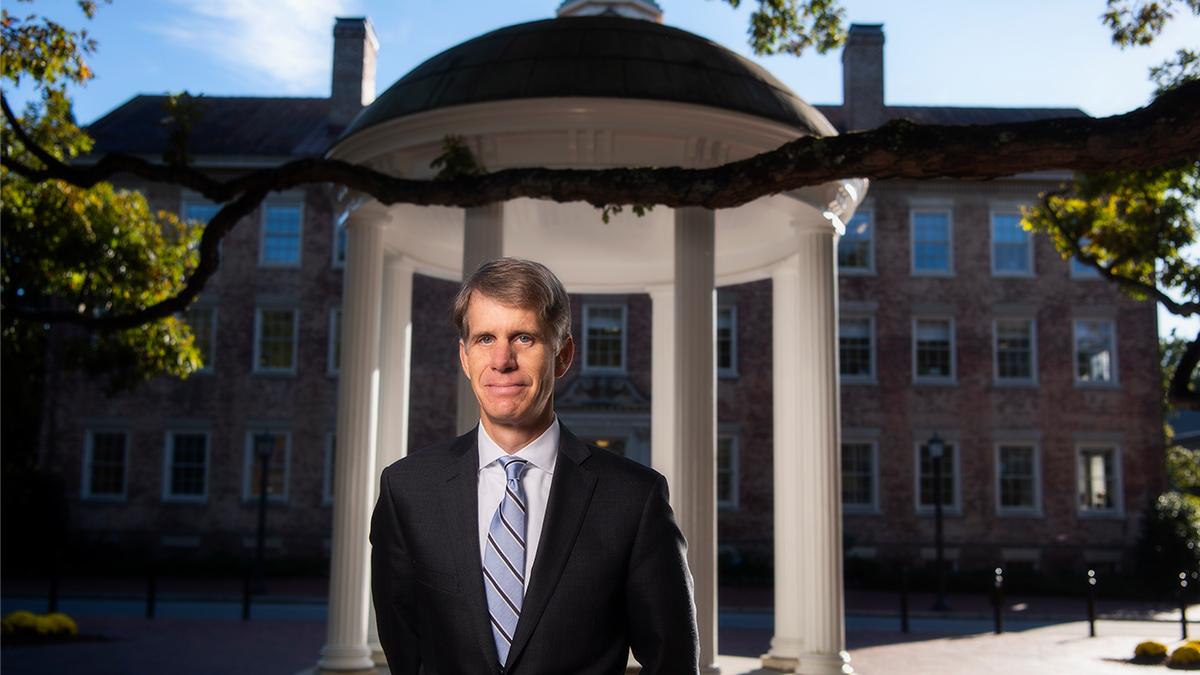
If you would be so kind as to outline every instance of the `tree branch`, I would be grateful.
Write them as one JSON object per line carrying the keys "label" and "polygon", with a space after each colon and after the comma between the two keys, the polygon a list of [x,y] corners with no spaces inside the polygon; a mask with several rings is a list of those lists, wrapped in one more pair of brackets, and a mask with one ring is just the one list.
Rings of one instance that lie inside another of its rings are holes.
{"label": "tree branch", "polygon": [[1200,362],[1200,333],[1187,346],[1179,361],[1171,378],[1168,391],[1168,397],[1171,404],[1179,408],[1194,410],[1200,410],[1200,391],[1193,390],[1191,386],[1192,374]]}

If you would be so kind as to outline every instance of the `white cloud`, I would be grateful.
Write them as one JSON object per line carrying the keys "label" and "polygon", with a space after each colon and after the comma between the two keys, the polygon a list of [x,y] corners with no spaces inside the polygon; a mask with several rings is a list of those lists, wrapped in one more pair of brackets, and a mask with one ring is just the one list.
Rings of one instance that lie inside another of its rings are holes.
{"label": "white cloud", "polygon": [[163,35],[204,52],[234,70],[257,76],[287,92],[316,94],[325,93],[330,75],[332,47],[332,30],[335,17],[351,14],[353,0],[207,0],[203,2],[175,1],[182,11],[180,16],[156,30]]}

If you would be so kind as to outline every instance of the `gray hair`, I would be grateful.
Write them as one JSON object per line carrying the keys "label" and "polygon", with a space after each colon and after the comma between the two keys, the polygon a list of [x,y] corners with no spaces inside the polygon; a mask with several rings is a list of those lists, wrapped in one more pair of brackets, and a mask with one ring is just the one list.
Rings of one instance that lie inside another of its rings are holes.
{"label": "gray hair", "polygon": [[478,293],[506,305],[533,310],[538,316],[542,328],[547,330],[556,351],[560,350],[571,332],[571,315],[569,298],[561,282],[546,266],[530,260],[507,257],[485,262],[463,282],[453,304],[453,321],[459,331],[461,339],[466,341],[469,336],[466,314],[472,294]]}

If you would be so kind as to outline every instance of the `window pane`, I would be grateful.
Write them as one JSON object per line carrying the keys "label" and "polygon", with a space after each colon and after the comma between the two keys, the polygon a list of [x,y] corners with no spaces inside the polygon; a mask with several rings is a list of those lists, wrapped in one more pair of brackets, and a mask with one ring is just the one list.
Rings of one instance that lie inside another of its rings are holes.
{"label": "window pane", "polygon": [[172,460],[170,472],[170,494],[174,496],[204,496],[205,490],[207,435],[197,433],[175,433],[172,439]]}
{"label": "window pane", "polygon": [[214,217],[221,207],[214,204],[189,202],[184,204],[183,213],[183,219],[190,221],[197,221],[206,224]]}
{"label": "window pane", "polygon": [[273,432],[261,436],[257,434],[252,436],[250,459],[251,463],[249,492],[252,498],[260,496],[261,470],[262,465],[258,453],[258,447],[267,447],[271,448],[267,477],[267,496],[281,498],[286,494],[285,478],[286,474],[286,449],[287,437],[285,433]]}
{"label": "window pane", "polygon": [[868,443],[843,443],[842,448],[842,492],[843,506],[873,506],[873,492],[874,474],[872,445]]}
{"label": "window pane", "polygon": [[717,458],[716,473],[717,499],[719,503],[732,504],[735,492],[734,477],[734,467],[735,457],[733,436],[719,436],[717,440]]}
{"label": "window pane", "polygon": [[301,209],[297,204],[286,206],[267,206],[264,221],[263,252],[263,262],[274,264],[297,264],[300,259],[301,229]]}
{"label": "window pane", "polygon": [[997,272],[1029,272],[1030,239],[1029,234],[1020,224],[1021,218],[1020,214],[994,214],[992,223],[994,264]]}
{"label": "window pane", "polygon": [[[1082,262],[1078,259],[1073,257],[1071,260],[1071,273],[1073,277],[1088,278],[1100,278],[1100,271],[1090,264]],[[1090,239],[1084,236],[1080,241],[1081,247],[1086,248],[1090,243]]]}
{"label": "window pane", "polygon": [[623,308],[619,306],[587,306],[586,360],[585,365],[590,368],[623,369],[622,353],[623,337]]}
{"label": "window pane", "polygon": [[870,320],[865,318],[846,318],[839,321],[839,371],[842,376],[870,376],[872,372],[872,358]]}
{"label": "window pane", "polygon": [[122,433],[109,433],[93,433],[92,440],[89,493],[93,495],[102,496],[119,496],[125,493],[126,434]]}
{"label": "window pane", "polygon": [[843,269],[871,269],[871,239],[873,232],[870,215],[862,212],[856,214],[846,226],[846,233],[839,239],[838,248],[838,257],[839,267]]}
{"label": "window pane", "polygon": [[717,368],[721,370],[733,370],[735,366],[733,350],[736,329],[733,308],[729,307],[717,309],[716,350]]}
{"label": "window pane", "polygon": [[1113,352],[1113,322],[1106,320],[1077,320],[1075,326],[1077,380],[1087,382],[1111,382],[1113,378],[1112,366]]}
{"label": "window pane", "polygon": [[294,344],[295,314],[294,310],[260,310],[259,369],[291,369],[294,365]]}
{"label": "window pane", "polygon": [[948,271],[950,255],[949,240],[949,214],[945,212],[916,212],[913,216],[914,235],[913,240],[913,261],[914,269],[920,271]]}
{"label": "window pane", "polygon": [[[930,507],[934,506],[934,474],[933,461],[930,456],[928,446],[922,443],[919,454],[919,505]],[[955,450],[952,444],[946,442],[941,463],[941,473],[942,505],[948,507],[954,505],[955,466]]]}
{"label": "window pane", "polygon": [[1032,320],[1012,319],[996,321],[997,375],[999,379],[1032,379]]}
{"label": "window pane", "polygon": [[916,343],[917,376],[922,377],[947,378],[951,376],[951,335],[950,322],[943,320],[923,320],[917,322],[916,331]]}
{"label": "window pane", "polygon": [[1115,451],[1111,448],[1085,448],[1080,450],[1078,471],[1079,481],[1079,502],[1082,510],[1110,510],[1115,508],[1115,474],[1114,459]]}
{"label": "window pane", "polygon": [[1006,508],[1035,508],[1035,455],[1033,446],[1000,446],[999,454],[1000,506]]}
{"label": "window pane", "polygon": [[193,307],[187,309],[186,320],[193,333],[196,347],[201,357],[204,369],[211,368],[213,363],[214,335],[214,325],[215,310],[210,307]]}

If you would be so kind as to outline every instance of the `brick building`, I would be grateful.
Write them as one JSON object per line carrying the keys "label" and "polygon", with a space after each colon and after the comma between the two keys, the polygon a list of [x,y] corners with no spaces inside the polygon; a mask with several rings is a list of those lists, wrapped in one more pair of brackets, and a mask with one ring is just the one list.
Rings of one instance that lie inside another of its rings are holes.
{"label": "brick building", "polygon": [[[916,560],[929,558],[933,536],[931,463],[925,443],[935,432],[946,441],[944,491],[948,559],[963,568],[1011,564],[1050,570],[1084,562],[1118,565],[1136,538],[1142,506],[1163,487],[1163,445],[1155,306],[1127,298],[1083,267],[1061,261],[1050,242],[1019,229],[1019,208],[1069,175],[1038,174],[982,183],[947,181],[874,183],[839,244],[840,351],[844,527],[849,557]],[[315,559],[329,554],[344,237],[332,188],[315,186],[273,196],[224,240],[222,267],[187,315],[205,352],[207,369],[184,382],[159,379],[115,398],[75,373],[50,371],[42,453],[72,486],[72,525],[85,541],[234,552],[253,541],[259,479],[254,447],[271,447],[269,541],[273,556]],[[720,544],[731,565],[770,561],[772,531],[771,282],[759,281],[719,289],[717,318],[718,414],[717,490]],[[220,174],[323,153],[373,94],[376,40],[367,22],[341,19],[335,29],[333,95],[328,99],[206,97],[190,146],[198,164]],[[650,462],[651,302],[647,294],[572,297],[578,358],[557,392],[563,422],[600,446]],[[418,274],[413,284],[413,341],[409,447],[415,449],[454,433],[457,378],[456,337],[446,316],[456,284]],[[882,28],[855,25],[843,56],[844,104],[816,108],[841,131],[871,127],[892,118],[949,124],[991,123],[1083,114],[1073,109],[898,107],[884,105]],[[137,96],[91,125],[98,150],[158,156],[165,144],[161,96]],[[187,192],[127,182],[145,191],[153,205],[204,221],[215,208]]]}

